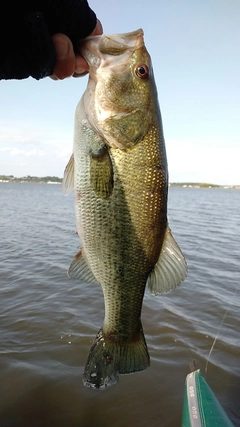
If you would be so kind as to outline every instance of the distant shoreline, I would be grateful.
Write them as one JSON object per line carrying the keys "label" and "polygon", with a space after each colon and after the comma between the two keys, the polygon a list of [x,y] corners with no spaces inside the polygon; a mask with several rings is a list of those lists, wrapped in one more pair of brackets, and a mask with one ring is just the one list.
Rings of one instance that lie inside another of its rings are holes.
{"label": "distant shoreline", "polygon": [[209,189],[213,188],[226,189],[235,189],[240,190],[240,185],[220,185],[208,183],[187,183],[182,182],[184,183],[171,183],[170,182],[169,187],[180,188],[204,188]]}
{"label": "distant shoreline", "polygon": [[38,177],[34,176],[30,176],[20,177],[18,178],[11,175],[10,176],[0,175],[0,182],[11,183],[21,183],[48,184],[61,184],[63,179],[55,176]]}
{"label": "distant shoreline", "polygon": [[[61,184],[63,179],[55,176],[38,177],[34,176],[16,177],[12,175],[8,176],[4,175],[0,175],[0,183],[18,183],[25,184],[23,183],[38,184]],[[208,183],[185,182],[178,183],[174,182],[173,183],[169,183],[169,187],[178,188],[210,188],[231,189],[235,189],[240,190],[240,185],[220,185]]]}

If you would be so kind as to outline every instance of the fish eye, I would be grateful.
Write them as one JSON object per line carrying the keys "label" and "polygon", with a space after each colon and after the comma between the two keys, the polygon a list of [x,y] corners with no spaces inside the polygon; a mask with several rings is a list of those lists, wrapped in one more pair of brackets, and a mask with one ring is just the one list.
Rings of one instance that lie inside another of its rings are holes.
{"label": "fish eye", "polygon": [[149,70],[147,65],[143,64],[139,64],[136,69],[136,75],[140,78],[144,79],[148,78],[149,74]]}

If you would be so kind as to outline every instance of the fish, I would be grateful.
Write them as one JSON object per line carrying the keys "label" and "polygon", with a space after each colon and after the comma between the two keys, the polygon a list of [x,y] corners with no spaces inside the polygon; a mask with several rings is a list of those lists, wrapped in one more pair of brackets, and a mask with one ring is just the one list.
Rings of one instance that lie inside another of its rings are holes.
{"label": "fish", "polygon": [[88,388],[104,389],[118,382],[119,375],[144,371],[151,363],[141,321],[141,311],[146,284],[154,296],[172,290],[186,278],[187,268],[185,259],[169,228],[167,216],[168,181],[168,168],[161,116],[151,58],[145,46],[143,29],[128,33],[112,35],[90,36],[81,43],[81,53],[89,65],[89,78],[86,90],[76,108],[75,119],[73,153],[65,169],[63,181],[63,192],[68,195],[74,189],[75,200],[76,225],[81,245],[68,270],[69,277],[91,284],[93,293],[95,283],[101,284],[105,303],[105,314],[103,323],[90,349],[83,374],[83,384]]}

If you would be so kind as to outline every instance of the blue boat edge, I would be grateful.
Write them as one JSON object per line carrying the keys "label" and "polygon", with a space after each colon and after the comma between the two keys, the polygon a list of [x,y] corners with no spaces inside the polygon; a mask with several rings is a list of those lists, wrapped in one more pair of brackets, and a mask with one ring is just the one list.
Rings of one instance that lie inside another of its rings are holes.
{"label": "blue boat edge", "polygon": [[181,427],[235,427],[206,381],[199,368],[187,375],[185,383],[184,401],[183,406],[182,422]]}

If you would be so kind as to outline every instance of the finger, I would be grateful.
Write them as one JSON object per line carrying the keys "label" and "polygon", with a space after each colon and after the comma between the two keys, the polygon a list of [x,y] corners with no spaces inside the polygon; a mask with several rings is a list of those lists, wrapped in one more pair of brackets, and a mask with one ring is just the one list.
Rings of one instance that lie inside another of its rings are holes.
{"label": "finger", "polygon": [[103,28],[101,23],[97,18],[97,23],[95,28],[93,32],[92,31],[91,35],[102,35],[103,33]]}
{"label": "finger", "polygon": [[[75,71],[73,75],[73,77],[79,77],[84,76],[88,73],[89,67],[87,63],[83,57],[81,55],[77,54],[76,53],[75,62]],[[96,35],[94,36],[101,35],[103,32],[103,30],[101,22],[97,19],[97,23],[95,28],[93,32],[89,35]]]}
{"label": "finger", "polygon": [[56,63],[53,72],[52,79],[63,79],[70,76],[74,73],[75,69],[75,55],[71,41],[66,35],[62,34],[56,34],[52,36],[52,38],[55,47],[56,55]]}
{"label": "finger", "polygon": [[83,75],[81,74],[88,72],[89,66],[85,59],[79,54],[75,54],[75,68],[74,72],[79,75]]}

